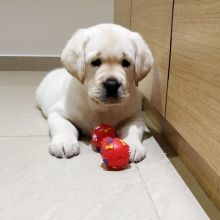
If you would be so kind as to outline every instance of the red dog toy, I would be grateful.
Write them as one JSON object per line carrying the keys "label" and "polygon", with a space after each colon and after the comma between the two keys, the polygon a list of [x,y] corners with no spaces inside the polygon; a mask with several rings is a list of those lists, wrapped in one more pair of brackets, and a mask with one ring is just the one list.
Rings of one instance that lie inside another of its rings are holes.
{"label": "red dog toy", "polygon": [[107,137],[103,139],[101,145],[102,143],[101,153],[103,160],[107,167],[108,168],[116,170],[124,169],[128,164],[129,160],[129,146],[122,140],[118,138],[115,138]]}
{"label": "red dog toy", "polygon": [[98,152],[100,152],[101,146],[101,142],[103,138],[108,137],[114,138],[118,136],[116,134],[116,129],[109,125],[105,124],[101,124],[97,126],[93,129],[92,136],[92,141],[91,141],[93,146],[95,147]]}
{"label": "red dog toy", "polygon": [[92,144],[96,149],[97,151],[101,151],[101,154],[104,162],[107,168],[117,170],[119,170],[124,168],[128,166],[130,152],[129,151],[129,147],[124,141],[119,138],[115,138],[117,137],[116,133],[116,129],[109,125],[105,124],[100,124],[93,129],[92,136]]}

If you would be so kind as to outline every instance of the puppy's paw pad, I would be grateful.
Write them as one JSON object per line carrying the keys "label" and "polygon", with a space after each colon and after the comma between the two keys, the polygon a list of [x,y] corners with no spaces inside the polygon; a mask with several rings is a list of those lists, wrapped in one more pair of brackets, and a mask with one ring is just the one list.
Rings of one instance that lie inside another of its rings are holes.
{"label": "puppy's paw pad", "polygon": [[57,157],[58,158],[70,158],[79,154],[79,144],[77,140],[67,137],[54,137],[49,147],[49,153],[53,156]]}

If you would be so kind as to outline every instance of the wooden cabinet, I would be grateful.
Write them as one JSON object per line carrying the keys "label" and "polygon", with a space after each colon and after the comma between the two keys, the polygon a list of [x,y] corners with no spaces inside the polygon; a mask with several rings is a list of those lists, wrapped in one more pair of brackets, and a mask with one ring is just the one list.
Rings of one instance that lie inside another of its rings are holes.
{"label": "wooden cabinet", "polygon": [[115,0],[114,3],[114,22],[127,28],[130,29],[130,25],[131,11],[131,6],[132,0]]}
{"label": "wooden cabinet", "polygon": [[132,31],[136,31],[140,33],[148,44],[152,51],[155,59],[155,63],[152,70],[144,80],[139,84],[141,90],[145,96],[156,109],[165,117],[166,95],[167,88],[168,70],[169,63],[170,41],[171,30],[172,10],[172,0],[165,1],[163,0],[147,0],[149,1],[143,0],[115,0],[115,23],[119,24],[131,29]]}
{"label": "wooden cabinet", "polygon": [[[173,33],[170,74],[168,87],[167,108],[166,118],[171,124],[194,149],[216,174],[220,179],[220,1],[216,0],[210,1],[203,0],[197,1],[176,0],[174,8]],[[220,188],[218,192],[220,196]],[[209,172],[208,170],[203,172]]]}
{"label": "wooden cabinet", "polygon": [[215,203],[220,207],[220,1],[216,0],[199,0],[195,1],[181,0],[116,0],[115,22],[124,25],[134,31],[140,32],[152,50],[155,60],[155,64],[152,71],[142,82],[140,87],[145,96],[160,114],[160,120],[167,123],[163,123],[163,133],[168,140],[170,138],[169,125],[175,132],[175,144],[174,148],[179,155]]}
{"label": "wooden cabinet", "polygon": [[145,40],[148,44],[152,51],[155,61],[154,65],[151,72],[149,74],[140,84],[140,88],[144,95],[157,110],[165,117],[166,98],[167,84],[169,64],[170,42],[172,14],[172,0],[163,1],[165,0],[136,0],[132,1],[131,18],[131,30],[141,33]]}

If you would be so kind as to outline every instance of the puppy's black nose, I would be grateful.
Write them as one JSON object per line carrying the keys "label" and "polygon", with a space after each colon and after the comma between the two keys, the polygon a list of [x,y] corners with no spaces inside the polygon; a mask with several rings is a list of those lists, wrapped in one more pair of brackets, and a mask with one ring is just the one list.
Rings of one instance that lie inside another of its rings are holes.
{"label": "puppy's black nose", "polygon": [[118,90],[121,85],[117,80],[113,79],[109,79],[107,80],[103,83],[105,90],[106,88],[107,94],[108,96],[112,96],[116,95]]}

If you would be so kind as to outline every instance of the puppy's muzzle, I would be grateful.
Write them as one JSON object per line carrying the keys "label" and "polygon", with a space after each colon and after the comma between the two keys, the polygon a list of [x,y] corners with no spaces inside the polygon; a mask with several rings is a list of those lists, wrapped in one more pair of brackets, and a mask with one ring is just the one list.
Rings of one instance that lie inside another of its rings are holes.
{"label": "puppy's muzzle", "polygon": [[103,84],[103,88],[104,87],[106,91],[106,95],[109,99],[111,97],[116,98],[118,95],[118,91],[121,85],[122,84],[115,79],[110,79],[106,80]]}

